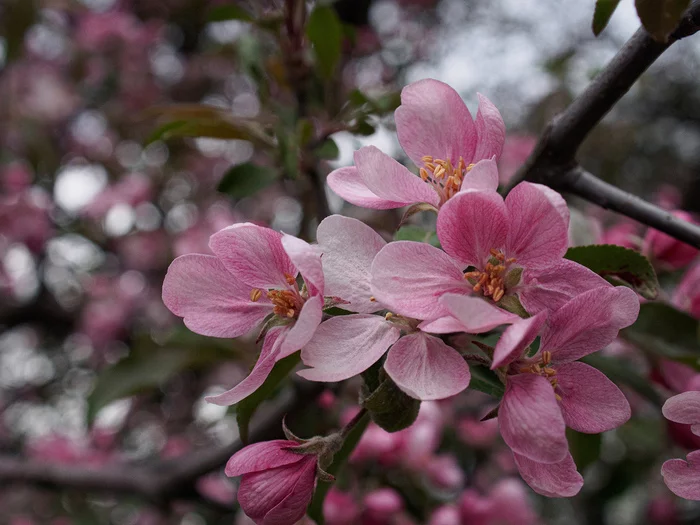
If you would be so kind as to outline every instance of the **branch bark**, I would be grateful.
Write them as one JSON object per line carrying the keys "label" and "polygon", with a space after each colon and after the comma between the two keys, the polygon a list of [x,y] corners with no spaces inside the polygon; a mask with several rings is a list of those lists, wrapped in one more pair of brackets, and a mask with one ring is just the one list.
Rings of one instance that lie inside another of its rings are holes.
{"label": "branch bark", "polygon": [[637,31],[610,62],[566,110],[551,121],[540,138],[533,152],[514,177],[507,191],[521,181],[526,180],[543,184],[564,192],[570,192],[601,206],[618,212],[694,246],[700,248],[700,227],[680,220],[664,210],[602,181],[578,166],[575,156],[581,144],[590,132],[659,56],[675,42],[696,33],[700,28],[700,1],[695,0],[681,20],[680,24],[667,43],[656,42],[642,27]]}

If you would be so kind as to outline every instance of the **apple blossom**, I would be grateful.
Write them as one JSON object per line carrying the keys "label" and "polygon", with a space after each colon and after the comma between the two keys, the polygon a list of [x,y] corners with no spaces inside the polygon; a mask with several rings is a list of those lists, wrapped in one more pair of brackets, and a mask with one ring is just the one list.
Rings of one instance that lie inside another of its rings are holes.
{"label": "apple blossom", "polygon": [[[671,269],[679,269],[684,267],[693,261],[697,256],[698,252],[697,248],[683,242],[657,230],[649,228],[644,238],[643,245],[643,252],[654,260],[659,262]],[[686,212],[681,210],[672,211],[673,215],[685,221],[695,223],[693,216]]]}
{"label": "apple blossom", "polygon": [[[700,449],[688,454],[686,460],[678,459],[672,459],[665,462],[662,467],[662,475],[665,483],[673,493],[683,498],[693,500],[700,500]],[[662,409],[663,415],[672,422],[691,425],[691,431],[696,435],[700,435],[700,391],[689,391],[674,396],[667,400]]]}
{"label": "apple blossom", "polygon": [[425,204],[438,208],[459,191],[470,187],[496,189],[498,185],[498,173],[495,161],[500,155],[505,137],[505,126],[498,110],[485,96],[479,94],[479,109],[475,120],[456,91],[448,85],[433,79],[425,79],[404,87],[401,94],[401,104],[395,113],[398,139],[407,155],[419,169],[420,179],[405,167],[373,146],[361,148],[354,154],[355,166],[337,169],[328,176],[328,183],[332,190],[352,204],[373,209],[392,209],[414,204]]}

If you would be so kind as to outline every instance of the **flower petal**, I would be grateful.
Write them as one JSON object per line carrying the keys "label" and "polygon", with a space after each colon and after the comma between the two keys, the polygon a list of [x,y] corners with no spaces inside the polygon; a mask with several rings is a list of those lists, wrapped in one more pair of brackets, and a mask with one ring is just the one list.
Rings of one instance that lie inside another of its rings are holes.
{"label": "flower petal", "polygon": [[535,374],[524,373],[516,375],[508,376],[505,393],[500,406],[498,416],[501,435],[508,446],[517,454],[525,456],[537,462],[556,463],[565,458],[568,451],[568,444],[565,434],[565,424],[552,387],[549,381],[543,377]]}
{"label": "flower petal", "polygon": [[583,479],[577,470],[571,454],[567,453],[563,460],[552,464],[539,463],[519,454],[514,454],[515,463],[524,481],[537,493],[547,497],[571,497],[577,495],[583,485]]}
{"label": "flower petal", "polygon": [[242,281],[251,286],[264,289],[289,287],[284,274],[296,276],[297,271],[292,262],[282,247],[281,240],[282,234],[273,230],[250,223],[240,223],[227,227],[211,236],[209,245],[214,254],[219,258],[226,268]]}
{"label": "flower petal", "polygon": [[283,449],[297,444],[287,440],[274,440],[255,443],[247,446],[235,453],[228,461],[226,465],[225,472],[227,476],[233,477],[278,467],[290,464],[298,463],[304,456]]}
{"label": "flower petal", "polygon": [[205,400],[210,403],[221,406],[230,406],[235,404],[244,399],[253,393],[264,383],[279,357],[279,347],[285,336],[288,329],[287,327],[276,327],[269,330],[265,337],[260,355],[255,365],[247,377],[229,390],[221,394],[206,397]]}
{"label": "flower petal", "polygon": [[662,467],[661,473],[665,483],[670,490],[675,494],[680,497],[691,500],[700,500],[700,450],[691,452],[687,456],[687,461],[680,459],[674,459],[666,461]]}
{"label": "flower petal", "polygon": [[515,315],[495,306],[488,300],[480,297],[457,294],[445,294],[438,300],[454,318],[458,320],[464,332],[475,334],[487,332],[498,326],[515,322],[521,318]]}
{"label": "flower petal", "polygon": [[485,190],[496,191],[499,183],[499,175],[497,165],[495,160],[490,158],[482,160],[475,164],[471,170],[467,173],[461,186],[459,191],[476,190]]}
{"label": "flower petal", "polygon": [[508,215],[503,199],[498,193],[489,191],[468,191],[459,193],[450,199],[443,205],[438,214],[437,227],[437,234],[443,248],[447,253],[467,266],[472,265],[479,269],[483,269],[486,263],[491,256],[490,249],[503,249],[508,233]]}
{"label": "flower petal", "polygon": [[329,174],[326,180],[329,187],[340,197],[354,205],[366,208],[383,210],[404,207],[404,203],[384,199],[374,194],[367,186],[360,174],[357,168],[353,166],[340,168],[335,170]]}
{"label": "flower petal", "polygon": [[330,318],[321,324],[312,338],[302,350],[301,356],[303,363],[312,368],[301,370],[297,374],[309,380],[331,382],[345,380],[362,372],[375,363],[400,336],[400,330],[380,316],[367,314],[356,314]]}
{"label": "flower petal", "polygon": [[423,166],[422,156],[432,156],[437,159],[451,160],[454,165],[458,163],[461,155],[467,164],[472,162],[477,141],[476,127],[471,115],[464,102],[456,91],[445,83],[432,79],[424,79],[404,87],[401,94],[401,104],[395,112],[395,117],[398,139],[405,152],[417,166]]}
{"label": "flower petal", "polygon": [[547,318],[546,312],[540,312],[534,316],[526,319],[522,319],[515,322],[505,330],[497,342],[494,353],[491,369],[495,369],[509,364],[521,356],[525,350],[535,339],[538,335]]}
{"label": "flower petal", "polygon": [[461,322],[448,314],[447,316],[439,317],[435,319],[422,321],[417,327],[420,330],[427,333],[440,334],[446,334],[464,331]]}
{"label": "flower petal", "polygon": [[568,208],[566,220],[561,216],[566,205],[562,197],[552,190],[543,186],[522,181],[506,197],[505,203],[508,210],[509,228],[506,250],[507,256],[516,258],[518,264],[527,267],[548,265],[562,258],[568,247]]}
{"label": "flower petal", "polygon": [[560,404],[566,425],[579,432],[596,434],[616,428],[628,421],[631,416],[630,406],[624,395],[617,386],[613,383],[600,371],[586,364],[579,362],[574,362],[560,365],[556,367],[558,384],[557,391],[561,398]]}
{"label": "flower petal", "polygon": [[450,292],[471,294],[471,286],[464,278],[460,266],[441,250],[425,243],[406,241],[398,241],[387,244],[375,257],[371,270],[371,287],[373,296],[394,313],[418,319],[433,319],[446,315],[446,310],[437,300],[442,294]]}
{"label": "flower petal", "polygon": [[316,475],[316,461],[313,457],[311,460],[307,459],[303,470],[298,473],[298,478],[292,489],[291,493],[275,507],[266,514],[263,525],[283,525],[294,523],[303,518],[310,503],[313,495]]}
{"label": "flower petal", "polygon": [[322,321],[323,313],[323,296],[312,296],[304,303],[297,319],[285,335],[284,340],[281,344],[278,359],[283,358],[303,348],[313,336]]}
{"label": "flower petal", "polygon": [[662,407],[662,412],[665,418],[677,423],[696,425],[700,424],[700,391],[687,391],[669,398]]}
{"label": "flower petal", "polygon": [[320,253],[316,246],[312,246],[305,241],[294,236],[284,234],[281,241],[283,248],[306,282],[312,295],[324,295],[324,276]]}
{"label": "flower petal", "polygon": [[501,154],[505,140],[506,129],[505,124],[499,111],[487,97],[477,92],[479,101],[479,105],[475,122],[477,137],[476,149],[472,161],[473,163],[482,159],[490,159],[494,157],[498,160]]}
{"label": "flower petal", "polygon": [[390,350],[384,365],[384,369],[400,389],[410,396],[422,400],[444,399],[460,392],[467,388],[470,380],[470,373],[468,365],[455,349],[447,345],[440,339],[418,332],[402,337]]}
{"label": "flower petal", "polygon": [[325,295],[337,297],[349,302],[342,305],[344,309],[361,313],[371,313],[384,308],[379,303],[370,300],[372,294],[370,284],[372,263],[376,255],[386,244],[383,238],[370,227],[356,219],[333,214],[320,222],[317,231],[317,242],[323,254],[322,262],[325,279]]}
{"label": "flower petal", "polygon": [[542,334],[540,351],[551,351],[554,363],[571,362],[603,348],[617,337],[619,330],[632,324],[637,318],[639,311],[639,300],[635,292],[627,287],[613,287],[595,288],[579,295],[570,300],[557,310],[552,312]]}
{"label": "flower petal", "polygon": [[439,197],[436,191],[419,177],[410,172],[406,167],[374,146],[366,146],[354,152],[354,160],[360,176],[372,193],[389,201],[400,202],[404,205],[426,202],[437,207],[439,203]]}
{"label": "flower petal", "polygon": [[526,311],[533,314],[543,310],[553,311],[559,308],[572,298],[594,288],[603,287],[613,287],[607,281],[586,267],[575,262],[566,259],[562,259],[545,267],[535,268],[529,268],[523,272],[522,282],[512,290],[517,294]]}
{"label": "flower petal", "polygon": [[171,263],[163,283],[163,302],[176,315],[183,317],[185,325],[191,330],[200,334],[215,337],[238,337],[248,332],[260,323],[273,309],[266,297],[262,297],[256,303],[250,300],[251,287],[237,280],[216,257],[204,255],[191,254],[178,257]]}

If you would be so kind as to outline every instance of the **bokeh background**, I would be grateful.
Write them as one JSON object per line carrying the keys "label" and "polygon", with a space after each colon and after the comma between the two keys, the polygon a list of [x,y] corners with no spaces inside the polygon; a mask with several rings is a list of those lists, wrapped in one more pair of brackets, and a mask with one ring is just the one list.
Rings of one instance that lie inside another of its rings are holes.
{"label": "bokeh background", "polygon": [[[161,285],[171,259],[190,252],[208,253],[208,235],[234,222],[252,221],[312,240],[319,217],[319,182],[332,168],[351,164],[353,150],[372,143],[403,161],[391,118],[402,85],[427,77],[443,80],[459,91],[475,114],[477,91],[488,96],[502,112],[509,133],[500,168],[505,183],[527,156],[548,121],[570,103],[640,25],[632,1],[622,0],[607,29],[597,38],[590,32],[594,0],[340,0],[332,4],[346,36],[339,65],[328,79],[303,66],[309,55],[281,37],[283,0],[236,3],[266,22],[212,21],[211,9],[236,2],[196,0],[3,0],[0,13],[0,451],[17,459],[100,468],[180,457],[238,438],[235,410],[204,403],[203,398],[243,379],[256,357],[255,340],[216,340],[191,333],[161,304]],[[395,437],[373,428],[328,503],[327,523],[427,523],[442,504],[458,501],[469,507],[526,499],[517,517],[463,519],[465,523],[700,524],[700,506],[671,496],[658,475],[661,461],[698,446],[687,429],[668,427],[653,398],[682,390],[673,380],[691,371],[652,359],[623,338],[605,356],[638,374],[643,386],[625,389],[636,413],[631,423],[594,441],[582,441],[575,455],[587,482],[582,493],[571,500],[544,500],[521,484],[493,423],[479,423],[477,414],[495,400],[474,392],[447,402],[424,404],[417,428]],[[578,158],[585,168],[615,185],[669,209],[700,213],[700,36],[676,43],[650,69],[586,140]],[[135,495],[122,496],[0,482],[0,524],[54,524],[247,523],[235,507],[235,483],[217,470],[197,481],[197,493],[186,501],[150,502]],[[642,250],[646,228],[573,199],[571,244],[611,242]],[[354,409],[356,385],[334,385],[292,423],[305,434],[327,431]],[[391,239],[401,214],[357,209],[322,187],[332,212],[359,217]],[[694,250],[682,265],[654,260],[664,289],[661,300],[698,315],[677,288],[695,254]],[[260,183],[244,184],[230,170],[250,162],[263,167]],[[304,147],[312,153],[313,166],[305,169]],[[498,486],[506,478],[516,485]]]}

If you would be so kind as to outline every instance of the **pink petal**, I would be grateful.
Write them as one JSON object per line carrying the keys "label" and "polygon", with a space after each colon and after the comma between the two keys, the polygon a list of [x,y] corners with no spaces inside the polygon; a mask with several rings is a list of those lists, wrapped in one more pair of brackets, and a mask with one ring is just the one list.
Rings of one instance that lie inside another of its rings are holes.
{"label": "pink petal", "polygon": [[687,456],[687,462],[681,459],[674,459],[666,461],[662,467],[661,473],[665,483],[674,494],[685,499],[694,500],[700,500],[700,450],[691,452]]}
{"label": "pink petal", "polygon": [[312,295],[320,294],[324,295],[324,276],[321,259],[321,255],[317,248],[298,238],[290,235],[284,234],[281,241],[284,249],[292,262],[301,274],[307,284]]}
{"label": "pink petal", "polygon": [[499,182],[499,176],[496,162],[492,159],[485,159],[478,162],[467,174],[460,188],[460,191],[477,190],[497,191]]}
{"label": "pink petal", "polygon": [[482,159],[490,159],[495,157],[497,161],[500,157],[505,139],[506,130],[504,122],[499,111],[487,97],[477,92],[479,101],[479,105],[475,122],[477,137],[476,149],[473,158],[472,163]]}
{"label": "pink petal", "polygon": [[362,179],[370,190],[379,197],[394,202],[400,202],[406,205],[425,202],[437,207],[440,200],[436,191],[419,177],[411,173],[407,168],[391,157],[385,154],[374,146],[368,146],[356,151],[354,155],[355,164]]}
{"label": "pink petal", "polygon": [[696,370],[690,366],[667,359],[659,359],[657,364],[659,373],[663,382],[671,391],[678,392],[683,392],[687,390],[695,390],[695,388],[690,388],[690,384],[698,374]]}
{"label": "pink petal", "polygon": [[534,316],[526,319],[518,320],[506,329],[499,339],[495,348],[491,369],[495,369],[509,364],[521,356],[525,350],[535,339],[538,335],[547,318],[546,312],[541,312]]}
{"label": "pink petal", "polygon": [[418,319],[434,319],[446,315],[445,308],[436,301],[442,294],[450,292],[471,293],[471,286],[463,277],[462,269],[457,263],[441,250],[425,243],[406,241],[398,241],[387,244],[377,255],[373,262],[371,271],[372,275],[371,286],[374,298],[395,313]]}
{"label": "pink petal", "polygon": [[627,422],[631,416],[630,406],[624,395],[617,386],[613,383],[600,371],[580,361],[556,366],[558,384],[557,391],[561,397],[560,405],[567,426],[577,431],[594,434],[607,431],[620,426]]}
{"label": "pink petal", "polygon": [[218,257],[227,269],[242,281],[251,286],[264,289],[289,287],[284,274],[296,276],[297,272],[292,262],[282,247],[280,233],[270,229],[249,223],[239,223],[226,228],[211,236],[209,245],[214,254]]}
{"label": "pink petal", "polygon": [[567,453],[563,460],[552,464],[540,463],[514,453],[515,463],[524,481],[537,493],[547,497],[571,497],[577,495],[583,485],[583,479],[577,470],[571,454]]}
{"label": "pink petal", "polygon": [[380,316],[367,314],[356,314],[330,318],[321,324],[311,340],[302,350],[301,356],[304,363],[311,368],[298,371],[299,375],[309,380],[331,382],[345,380],[362,372],[375,363],[400,336],[400,330]]}
{"label": "pink petal", "polygon": [[440,339],[418,332],[402,337],[390,350],[384,365],[384,369],[400,389],[410,396],[422,400],[444,399],[460,392],[467,388],[470,380],[470,374],[468,366],[464,360],[455,349],[447,345]]}
{"label": "pink petal", "polygon": [[339,297],[349,303],[342,305],[344,309],[361,313],[370,313],[382,309],[381,305],[369,299],[372,295],[370,284],[372,263],[376,255],[386,244],[382,237],[371,228],[359,220],[338,215],[333,215],[320,222],[317,231],[317,242],[323,254],[322,261],[325,278],[325,295]]}
{"label": "pink petal", "polygon": [[344,167],[335,170],[329,174],[326,180],[329,187],[339,196],[350,203],[360,207],[383,210],[403,207],[405,203],[387,200],[375,195],[367,186],[356,167]]}
{"label": "pink petal", "polygon": [[206,401],[219,406],[228,406],[236,404],[253,393],[264,383],[279,357],[279,350],[280,344],[284,339],[285,333],[289,329],[286,327],[276,327],[269,330],[265,337],[260,355],[254,367],[251,371],[248,376],[231,389],[221,394],[205,397]]}
{"label": "pink petal", "polygon": [[552,311],[558,309],[571,299],[593,288],[606,287],[613,287],[607,281],[589,269],[573,261],[562,259],[545,267],[535,268],[529,268],[523,272],[522,281],[513,291],[517,294],[526,311],[532,314],[544,310]]}
{"label": "pink petal", "polygon": [[565,434],[565,423],[555,397],[554,389],[548,380],[539,375],[524,373],[523,374],[508,376],[505,393],[500,406],[498,415],[500,431],[504,440],[515,453],[543,463],[556,463],[564,459],[569,450]]}
{"label": "pink petal", "polygon": [[431,79],[425,79],[404,87],[401,94],[401,104],[395,112],[395,118],[399,142],[406,153],[417,166],[423,166],[422,156],[432,156],[437,159],[450,160],[456,166],[461,155],[467,164],[472,162],[477,141],[476,128],[470,113],[465,104],[457,92],[445,83]]}
{"label": "pink petal", "polygon": [[185,325],[194,332],[213,337],[238,337],[248,332],[260,323],[272,310],[272,306],[264,295],[258,302],[251,302],[250,297],[251,287],[237,280],[216,257],[204,255],[192,254],[179,257],[171,263],[163,283],[163,302],[176,315],[183,317]]}
{"label": "pink petal", "polygon": [[485,191],[474,192],[468,191],[459,193],[447,201],[439,211],[437,223],[437,234],[443,248],[447,253],[466,265],[472,265],[482,270],[486,263],[491,256],[490,249],[503,249],[508,233],[508,214],[502,197],[495,192]]}
{"label": "pink petal", "polygon": [[323,297],[319,296],[312,296],[304,303],[297,319],[285,335],[284,340],[281,344],[278,359],[285,357],[303,348],[311,339],[322,320],[323,314]]}
{"label": "pink petal", "polygon": [[444,294],[439,300],[449,313],[459,321],[462,331],[474,334],[487,332],[498,326],[515,322],[521,318],[515,315],[495,306],[486,299],[480,297],[457,294]]}
{"label": "pink petal", "polygon": [[233,477],[278,467],[285,465],[297,463],[302,460],[303,456],[283,449],[283,448],[298,445],[294,442],[285,440],[275,440],[256,443],[247,446],[235,453],[228,461],[226,465],[225,472],[227,476]]}
{"label": "pink petal", "polygon": [[491,491],[490,496],[493,506],[493,512],[496,523],[500,519],[507,523],[522,525],[534,525],[540,522],[538,517],[532,508],[528,492],[523,483],[515,478],[503,478],[494,485]]}
{"label": "pink petal", "polygon": [[508,238],[506,248],[506,256],[516,258],[518,264],[524,267],[541,266],[550,264],[562,258],[568,247],[568,220],[564,220],[562,216],[561,203],[554,202],[555,196],[563,202],[562,198],[555,192],[536,184],[521,182],[508,195],[505,202],[508,210],[509,226]]}
{"label": "pink petal", "polygon": [[665,418],[677,423],[696,425],[700,424],[700,391],[688,391],[674,396],[668,399],[662,407],[662,412]]}
{"label": "pink petal", "polygon": [[619,330],[632,324],[637,318],[639,311],[639,300],[635,292],[628,288],[620,286],[599,288],[587,291],[573,298],[560,308],[550,314],[549,320],[542,333],[540,351],[551,351],[555,363],[559,363],[573,361],[603,348],[617,337]]}
{"label": "pink petal", "polygon": [[245,513],[259,525],[286,525],[295,522],[303,517],[313,494],[316,466],[316,459],[312,456],[302,456],[303,460],[297,464],[285,466],[244,475],[238,493],[238,501]]}
{"label": "pink petal", "polygon": [[448,334],[463,331],[462,323],[453,317],[451,316],[445,316],[434,319],[423,321],[416,327],[423,332],[437,334]]}

